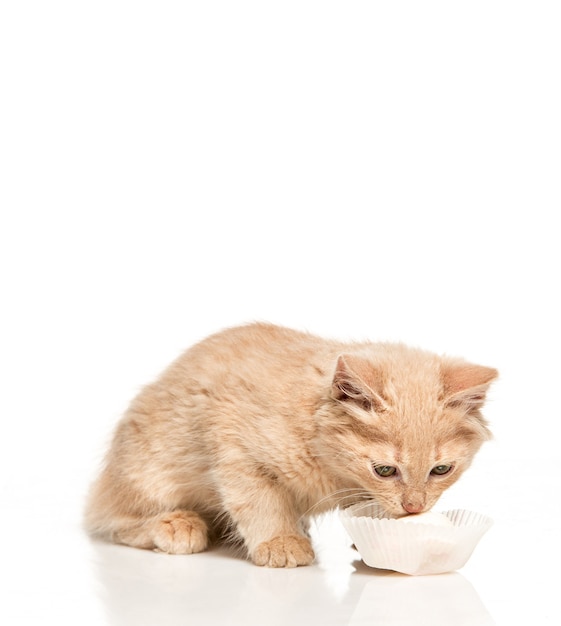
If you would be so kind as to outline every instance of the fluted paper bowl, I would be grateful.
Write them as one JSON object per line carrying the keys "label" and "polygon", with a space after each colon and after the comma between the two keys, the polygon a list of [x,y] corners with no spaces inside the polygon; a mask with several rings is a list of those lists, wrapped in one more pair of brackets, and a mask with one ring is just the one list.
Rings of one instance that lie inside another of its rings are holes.
{"label": "fluted paper bowl", "polygon": [[412,575],[438,574],[459,569],[465,565],[480,539],[491,526],[493,522],[490,518],[479,513],[459,509],[442,512],[451,521],[450,525],[437,525],[430,523],[408,523],[388,517],[381,507],[374,503],[359,503],[341,511],[340,515],[343,524],[353,541],[364,562],[371,567],[392,570]]}

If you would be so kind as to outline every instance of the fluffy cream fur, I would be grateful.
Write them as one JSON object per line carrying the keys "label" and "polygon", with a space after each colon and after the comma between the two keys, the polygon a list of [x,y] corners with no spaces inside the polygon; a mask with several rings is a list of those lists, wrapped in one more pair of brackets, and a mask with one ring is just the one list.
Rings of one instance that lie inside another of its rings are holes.
{"label": "fluffy cream fur", "polygon": [[[271,325],[255,324],[223,331],[195,345],[170,366],[156,382],[143,389],[118,425],[103,471],[92,489],[85,521],[91,534],[116,542],[173,553],[191,553],[205,550],[211,537],[229,536],[241,541],[255,564],[277,567],[309,564],[314,556],[306,531],[307,516],[372,497],[394,515],[430,510],[442,492],[458,479],[490,432],[480,412],[489,383],[498,375],[495,370],[396,344],[360,343],[346,344]],[[387,477],[378,475],[376,468],[386,468]]]}

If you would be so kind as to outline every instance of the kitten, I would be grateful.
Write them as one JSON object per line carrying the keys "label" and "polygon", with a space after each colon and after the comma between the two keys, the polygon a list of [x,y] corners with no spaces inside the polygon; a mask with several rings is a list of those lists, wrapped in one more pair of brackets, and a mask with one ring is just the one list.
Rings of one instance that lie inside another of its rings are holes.
{"label": "kitten", "polygon": [[480,411],[490,382],[498,376],[496,370],[406,347],[398,343],[342,343],[267,324],[254,324],[219,332],[191,348],[165,371],[159,380],[143,389],[118,425],[102,474],[92,488],[86,514],[86,526],[93,535],[124,544],[178,554],[194,553],[206,549],[210,536],[228,533],[241,541],[255,564],[276,567],[307,565],[315,558],[306,530],[307,516],[364,499],[375,499],[395,516],[429,510],[443,492],[459,478],[490,433]]}

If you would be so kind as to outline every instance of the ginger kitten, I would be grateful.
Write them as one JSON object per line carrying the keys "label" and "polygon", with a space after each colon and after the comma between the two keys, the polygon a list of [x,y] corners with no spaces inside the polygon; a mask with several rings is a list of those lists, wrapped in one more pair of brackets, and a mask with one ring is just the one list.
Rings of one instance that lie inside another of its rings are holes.
{"label": "ginger kitten", "polygon": [[459,478],[490,433],[480,412],[489,385],[497,376],[497,370],[399,345],[384,343],[342,343],[267,324],[253,324],[220,332],[197,344],[175,361],[156,382],[144,388],[133,402],[118,426],[101,475],[92,488],[86,514],[86,526],[93,535],[123,544],[177,554],[204,551],[211,537],[227,534],[241,540],[254,564],[279,567],[311,564],[314,554],[306,532],[306,516],[365,499],[375,499],[395,516],[429,510],[443,492]]}

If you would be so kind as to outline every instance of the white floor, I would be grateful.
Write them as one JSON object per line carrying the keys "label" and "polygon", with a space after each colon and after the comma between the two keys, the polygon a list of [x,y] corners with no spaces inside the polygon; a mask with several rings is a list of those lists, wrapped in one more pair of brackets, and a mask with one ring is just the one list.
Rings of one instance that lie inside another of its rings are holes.
{"label": "white floor", "polygon": [[[495,517],[495,525],[483,539],[463,570],[438,576],[414,577],[372,569],[362,564],[335,516],[324,518],[313,527],[318,560],[313,566],[286,570],[258,568],[221,548],[193,556],[172,556],[90,541],[79,528],[80,476],[68,476],[68,491],[61,493],[56,486],[44,491],[45,475],[37,477],[37,491],[30,476],[14,476],[3,498],[2,534],[2,599],[0,605],[0,624],[35,624],[135,626],[147,625],[170,626],[187,624],[252,625],[367,624],[453,626],[532,624],[559,624],[560,615],[554,569],[559,557],[559,515],[546,491],[554,486],[543,480],[526,507],[505,505],[513,499],[513,487],[503,484],[491,503],[488,493],[480,496],[481,505]],[[544,508],[538,516],[533,503],[543,497]],[[485,474],[475,467],[472,486]],[[59,464],[61,457],[54,455],[53,466]]]}

